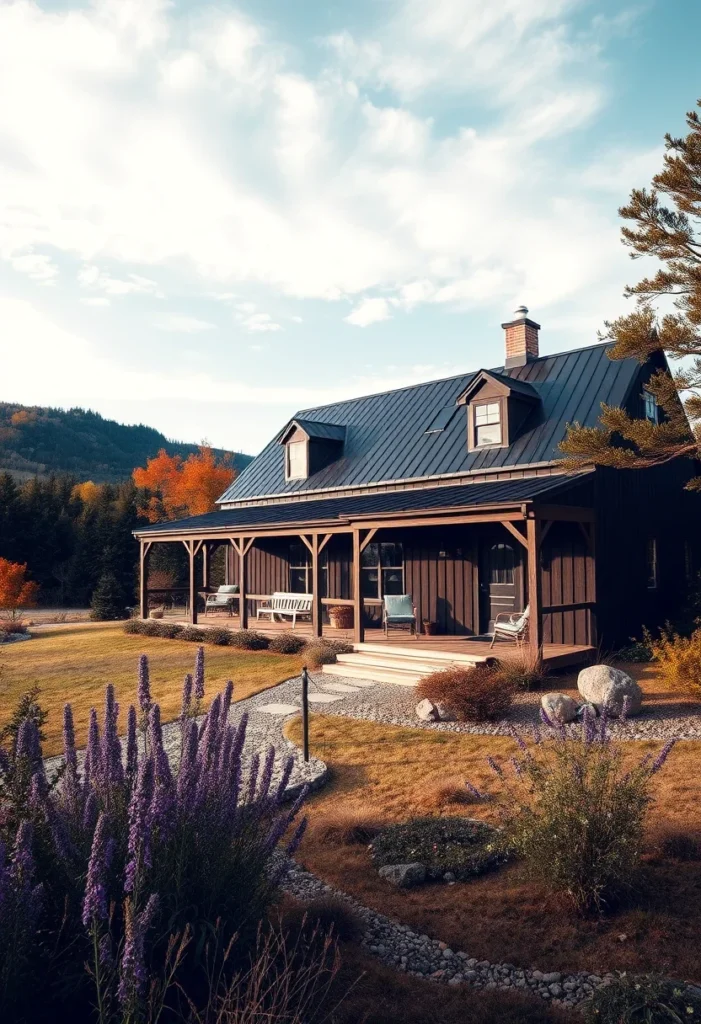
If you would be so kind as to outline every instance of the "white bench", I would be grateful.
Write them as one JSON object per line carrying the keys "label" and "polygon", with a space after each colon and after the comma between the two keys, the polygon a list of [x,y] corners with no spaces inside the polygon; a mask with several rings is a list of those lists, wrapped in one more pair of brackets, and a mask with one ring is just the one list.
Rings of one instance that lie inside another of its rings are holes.
{"label": "white bench", "polygon": [[270,600],[257,609],[257,619],[267,615],[271,621],[275,621],[276,616],[291,618],[292,626],[294,630],[298,616],[311,616],[313,598],[312,594],[304,594],[277,592],[271,596]]}

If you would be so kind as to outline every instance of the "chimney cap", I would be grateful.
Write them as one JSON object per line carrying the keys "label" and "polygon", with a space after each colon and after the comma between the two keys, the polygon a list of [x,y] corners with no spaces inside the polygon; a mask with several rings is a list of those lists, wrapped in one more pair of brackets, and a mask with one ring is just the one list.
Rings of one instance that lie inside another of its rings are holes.
{"label": "chimney cap", "polygon": [[514,312],[514,319],[521,319],[525,320],[527,318],[529,310],[523,303],[522,305],[518,306]]}

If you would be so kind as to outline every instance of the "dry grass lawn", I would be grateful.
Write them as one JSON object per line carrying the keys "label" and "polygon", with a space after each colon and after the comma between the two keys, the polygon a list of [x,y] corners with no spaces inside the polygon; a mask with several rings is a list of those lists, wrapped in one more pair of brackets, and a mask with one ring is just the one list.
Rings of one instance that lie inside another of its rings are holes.
{"label": "dry grass lawn", "polygon": [[[486,755],[510,756],[516,745],[507,737],[471,736],[392,727],[349,719],[313,715],[311,722],[311,751],[328,762],[333,770],[331,784],[310,799],[308,813],[311,827],[301,849],[301,860],[320,876],[378,909],[477,957],[552,970],[654,970],[701,981],[701,862],[667,862],[659,851],[660,836],[670,830],[701,835],[701,742],[679,742],[656,782],[646,861],[641,882],[632,903],[603,920],[582,920],[557,903],[516,864],[465,884],[433,885],[399,893],[380,880],[372,868],[367,845],[345,840],[337,819],[347,811],[356,819],[398,821],[429,813],[455,813],[494,819],[497,810],[488,804],[463,805],[446,799],[457,777],[470,780],[480,788],[496,793],[495,779],[485,762]],[[636,758],[660,748],[658,743],[644,742],[625,745]],[[289,735],[298,743],[302,725],[294,719],[289,726]]]}
{"label": "dry grass lawn", "polygon": [[[72,703],[79,743],[85,743],[89,709],[94,706],[101,708],[105,684],[113,682],[124,714],[129,704],[135,701],[138,657],[142,652],[149,655],[153,698],[161,705],[164,722],[175,718],[179,714],[183,677],[193,670],[196,645],[190,642],[124,634],[121,623],[66,625],[40,631],[29,641],[0,647],[0,727],[8,720],[20,695],[36,684],[41,690],[39,701],[50,713],[45,728],[44,752],[48,755],[59,753],[62,747],[62,716],[64,702]],[[297,674],[303,662],[299,656],[240,651],[227,647],[205,645],[206,684],[207,696],[211,698],[231,679],[235,687],[235,700],[247,697]]]}

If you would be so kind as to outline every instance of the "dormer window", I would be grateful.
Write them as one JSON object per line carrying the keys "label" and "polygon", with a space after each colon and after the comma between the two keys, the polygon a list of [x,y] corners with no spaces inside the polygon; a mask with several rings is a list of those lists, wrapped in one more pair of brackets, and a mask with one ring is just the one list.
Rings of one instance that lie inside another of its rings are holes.
{"label": "dormer window", "polygon": [[289,441],[286,446],[286,476],[287,480],[304,479],[308,476],[308,442],[304,440]]}
{"label": "dormer window", "polygon": [[474,419],[474,446],[478,448],[502,444],[502,427],[501,402],[475,402],[472,406]]}
{"label": "dormer window", "polygon": [[540,397],[537,390],[530,384],[512,376],[493,371],[480,370],[475,375],[457,400],[457,406],[466,405],[467,417],[467,438],[468,450],[472,451],[510,446],[518,437],[527,424],[532,423],[540,405]]}
{"label": "dormer window", "polygon": [[645,388],[642,395],[643,401],[643,411],[645,419],[654,424],[659,424],[659,409],[655,395]]}
{"label": "dormer window", "polygon": [[287,481],[307,479],[338,460],[342,456],[345,437],[345,426],[320,422],[301,418],[296,418],[288,424],[278,440],[285,449],[285,477]]}

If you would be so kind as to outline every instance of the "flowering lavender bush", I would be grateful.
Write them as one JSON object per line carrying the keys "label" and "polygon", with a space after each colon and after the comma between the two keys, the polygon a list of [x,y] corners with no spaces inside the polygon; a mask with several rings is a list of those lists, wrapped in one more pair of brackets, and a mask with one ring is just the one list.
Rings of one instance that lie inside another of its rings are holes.
{"label": "flowering lavender bush", "polygon": [[631,886],[640,860],[644,820],[650,801],[651,778],[662,768],[674,742],[667,743],[655,760],[648,755],[635,767],[625,768],[621,745],[611,742],[607,734],[607,717],[605,711],[599,720],[585,712],[579,736],[552,722],[541,713],[549,734],[545,743],[538,729],[530,745],[515,733],[521,754],[502,764],[491,758],[487,760],[501,788],[504,843],[510,852],[522,857],[533,873],[544,879],[552,890],[564,895],[579,912],[604,911],[621,892]]}
{"label": "flowering lavender bush", "polygon": [[[193,676],[184,681],[178,764],[172,764],[165,751],[159,706],[151,700],[147,660],[139,659],[138,707],[129,707],[125,748],[119,736],[119,708],[112,685],[106,687],[102,728],[96,710],[91,711],[87,746],[82,764],[76,749],[71,705],[64,712],[64,762],[51,779],[45,770],[36,719],[24,720],[9,751],[0,752],[0,1017],[29,996],[35,1016],[38,992],[46,992],[47,1008],[55,997],[48,976],[62,986],[61,1007],[70,1006],[73,1021],[93,1019],[93,1005],[101,1022],[141,1020],[156,991],[164,997],[166,975],[192,999],[196,996],[202,956],[214,931],[225,944],[237,934],[236,949],[244,953],[276,891],[272,855],[296,820],[304,794],[290,807],[282,803],[293,765],[289,758],[274,785],[275,750],[244,760],[246,717],[235,727],[228,722],[233,684],[216,696],[204,718],[195,717],[204,696],[204,652],[200,647]],[[286,847],[291,852],[300,841],[305,822],[298,823]],[[173,958],[174,935],[184,940]],[[84,988],[91,977],[92,994]]]}

